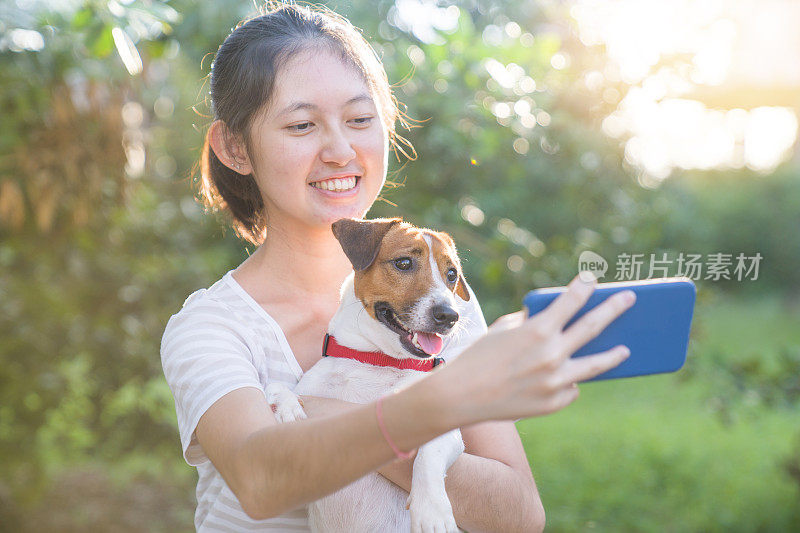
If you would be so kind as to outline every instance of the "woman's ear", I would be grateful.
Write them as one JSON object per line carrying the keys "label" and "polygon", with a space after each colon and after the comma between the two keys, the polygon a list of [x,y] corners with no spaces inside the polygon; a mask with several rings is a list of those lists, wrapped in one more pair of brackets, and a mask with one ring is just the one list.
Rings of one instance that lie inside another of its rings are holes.
{"label": "woman's ear", "polygon": [[244,175],[248,175],[252,173],[253,169],[243,141],[239,136],[235,135],[231,132],[223,121],[218,119],[211,124],[208,134],[209,138],[209,143],[216,156],[225,166],[238,173]]}

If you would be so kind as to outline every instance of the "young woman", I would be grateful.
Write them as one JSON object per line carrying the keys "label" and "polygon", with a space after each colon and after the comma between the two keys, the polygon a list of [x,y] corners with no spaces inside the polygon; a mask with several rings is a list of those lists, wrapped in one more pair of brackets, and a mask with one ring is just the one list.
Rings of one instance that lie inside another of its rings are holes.
{"label": "young woman", "polygon": [[528,320],[521,312],[503,317],[486,333],[479,307],[474,308],[480,338],[455,358],[406,390],[385,397],[380,414],[375,404],[359,405],[317,398],[303,398],[310,419],[279,425],[265,400],[264,387],[275,380],[292,386],[321,356],[321,344],[328,322],[338,306],[338,288],[352,269],[329,225],[342,217],[364,217],[383,186],[398,113],[382,64],[357,30],[347,20],[327,10],[281,5],[238,26],[220,46],[212,66],[211,93],[215,119],[208,132],[202,159],[202,192],[208,206],[229,212],[238,235],[259,246],[253,254],[212,286],[192,294],[167,325],[161,348],[163,369],[174,396],[185,460],[198,469],[196,525],[198,530],[307,530],[305,505],[375,470],[408,491],[413,459],[398,459],[395,450],[409,451],[451,429],[461,428],[466,450],[447,472],[446,487],[458,526],[471,531],[527,531],[543,529],[544,511],[513,420],[555,412],[577,398],[576,383],[618,365],[628,354],[624,347],[577,360],[568,358],[633,303],[631,298],[614,297],[564,331],[564,324],[586,303],[594,284],[575,278],[567,291],[545,311]]}

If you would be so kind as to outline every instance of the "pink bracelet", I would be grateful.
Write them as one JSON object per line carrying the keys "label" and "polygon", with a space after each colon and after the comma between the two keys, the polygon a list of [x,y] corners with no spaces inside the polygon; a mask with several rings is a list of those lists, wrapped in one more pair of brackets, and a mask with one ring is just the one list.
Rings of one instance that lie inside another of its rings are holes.
{"label": "pink bracelet", "polygon": [[376,413],[379,427],[386,441],[399,459],[407,459],[411,457],[416,450],[413,450],[407,453],[400,451],[390,438],[383,422],[381,403],[383,399],[383,396],[376,401]]}

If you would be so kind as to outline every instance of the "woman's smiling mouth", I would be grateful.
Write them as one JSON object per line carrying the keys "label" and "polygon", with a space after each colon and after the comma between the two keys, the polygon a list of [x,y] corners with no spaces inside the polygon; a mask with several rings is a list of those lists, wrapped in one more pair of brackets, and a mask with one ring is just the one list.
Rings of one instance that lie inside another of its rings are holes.
{"label": "woman's smiling mouth", "polygon": [[360,177],[353,175],[352,176],[333,178],[323,180],[310,183],[311,186],[317,189],[339,193],[342,192],[347,192],[355,189]]}

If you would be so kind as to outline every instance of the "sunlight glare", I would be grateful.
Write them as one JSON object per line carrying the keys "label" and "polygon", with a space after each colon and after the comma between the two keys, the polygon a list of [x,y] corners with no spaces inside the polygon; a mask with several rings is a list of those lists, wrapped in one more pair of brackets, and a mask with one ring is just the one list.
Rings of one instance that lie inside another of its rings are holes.
{"label": "sunlight glare", "polygon": [[[602,129],[608,136],[625,140],[625,160],[646,173],[640,180],[643,186],[653,186],[670,175],[673,169],[749,168],[761,172],[770,172],[789,156],[797,142],[800,103],[800,33],[796,29],[800,22],[800,3],[781,0],[621,0],[617,1],[577,0],[569,12],[578,24],[579,37],[586,46],[603,45],[609,61],[602,72],[592,71],[586,74],[584,82],[589,90],[595,92],[606,86],[600,96],[606,103],[619,105],[602,122]],[[631,86],[620,101],[612,85],[620,81]]]}

